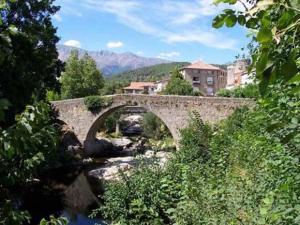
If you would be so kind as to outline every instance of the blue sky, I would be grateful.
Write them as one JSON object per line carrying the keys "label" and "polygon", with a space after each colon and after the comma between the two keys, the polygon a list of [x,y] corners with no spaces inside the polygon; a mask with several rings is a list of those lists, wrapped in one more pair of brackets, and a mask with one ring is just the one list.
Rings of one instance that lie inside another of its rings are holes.
{"label": "blue sky", "polygon": [[130,52],[147,57],[158,57],[173,61],[187,61],[192,62],[200,59],[209,63],[222,63],[233,61],[235,56],[240,52],[241,47],[245,47],[248,41],[246,37],[246,30],[240,27],[230,28],[224,28],[216,30],[211,27],[211,21],[225,6],[219,6],[217,7],[212,4],[212,0],[56,0],[55,4],[61,6],[61,10],[53,17],[54,26],[58,27],[58,34],[61,39],[60,44],[74,46],[89,50],[110,50],[116,52]]}

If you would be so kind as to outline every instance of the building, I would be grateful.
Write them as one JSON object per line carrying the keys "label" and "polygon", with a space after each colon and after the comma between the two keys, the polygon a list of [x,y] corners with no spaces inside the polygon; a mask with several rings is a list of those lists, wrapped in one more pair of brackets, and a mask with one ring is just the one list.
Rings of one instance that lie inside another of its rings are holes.
{"label": "building", "polygon": [[130,86],[123,88],[123,92],[126,94],[154,94],[155,88],[156,85],[154,83],[150,82],[131,82]]}
{"label": "building", "polygon": [[199,91],[205,96],[214,96],[218,90],[226,87],[227,77],[227,72],[218,67],[208,64],[205,63],[201,61],[198,61],[182,68],[181,72],[184,78],[185,79],[190,82],[193,87],[194,91]]}
{"label": "building", "polygon": [[165,89],[167,85],[170,80],[171,79],[165,79],[155,82],[155,91],[153,92],[157,93],[160,93]]}
{"label": "building", "polygon": [[250,63],[249,60],[248,60],[243,59],[235,61],[231,66],[230,64],[227,68],[227,84],[226,88],[229,89],[231,89],[235,87],[242,86],[247,85],[245,84],[253,83],[253,79],[251,74],[248,73],[247,68],[248,67]]}

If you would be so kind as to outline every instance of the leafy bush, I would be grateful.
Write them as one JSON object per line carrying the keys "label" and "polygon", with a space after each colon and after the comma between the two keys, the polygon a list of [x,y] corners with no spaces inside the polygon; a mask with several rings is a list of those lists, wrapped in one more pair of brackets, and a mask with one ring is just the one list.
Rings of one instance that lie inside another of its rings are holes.
{"label": "leafy bush", "polygon": [[143,124],[143,133],[146,137],[151,138],[157,140],[159,140],[163,138],[171,135],[168,129],[160,119],[154,114],[150,112],[147,112],[143,117],[143,121],[142,126]]}
{"label": "leafy bush", "polygon": [[184,79],[182,75],[178,69],[175,69],[171,74],[171,78],[166,87],[165,90],[162,91],[162,94],[169,95],[188,95],[192,96],[193,94],[193,88],[191,84],[186,80]]}
{"label": "leafy bush", "polygon": [[5,130],[0,129],[0,190],[1,194],[0,199],[0,221],[4,224],[22,224],[23,221],[28,221],[30,216],[27,212],[19,211],[16,203],[13,199],[17,197],[19,193],[14,193],[14,187],[22,187],[29,184],[34,178],[38,177],[39,172],[46,167],[53,166],[57,160],[58,152],[58,133],[53,123],[53,119],[50,106],[48,104],[40,102],[33,106],[27,106],[25,111],[21,115],[17,116],[15,125]]}
{"label": "leafy bush", "polygon": [[226,97],[245,98],[253,98],[258,99],[260,96],[258,86],[255,84],[249,84],[243,87],[237,87],[233,89],[230,90],[226,89],[222,89],[217,92],[216,95],[220,97]]}
{"label": "leafy bush", "polygon": [[102,108],[110,106],[113,103],[111,98],[107,97],[95,96],[89,96],[84,98],[84,102],[88,110],[90,110],[92,112],[101,110]]}
{"label": "leafy bush", "polygon": [[120,224],[127,224],[136,225],[145,224],[143,225],[152,224],[170,224],[172,220],[171,216],[174,211],[174,208],[179,200],[181,195],[180,188],[182,182],[176,178],[178,177],[169,175],[162,170],[160,166],[153,161],[150,166],[146,164],[141,163],[134,171],[132,175],[130,176],[123,174],[122,180],[110,183],[108,183],[107,190],[103,197],[105,204],[98,210],[93,213],[94,217],[97,213],[101,213],[105,218],[109,218]]}
{"label": "leafy bush", "polygon": [[[299,188],[300,182],[299,149],[299,107],[300,97],[299,92],[295,92],[295,88],[299,86],[299,82],[286,86],[273,87],[270,91],[269,97],[265,97],[253,111],[243,108],[238,110],[230,117],[213,128],[213,130],[202,122],[198,115],[194,113],[189,126],[181,131],[182,138],[180,144],[180,150],[176,152],[165,168],[159,168],[154,166],[142,167],[133,171],[132,176],[126,176],[123,181],[109,184],[104,195],[104,205],[102,209],[104,216],[122,224],[253,224],[298,225],[300,220],[299,214],[300,210],[299,204],[300,192]],[[165,200],[162,196],[167,196],[167,204],[165,205]],[[285,87],[285,92],[281,91],[280,87]]]}
{"label": "leafy bush", "polygon": [[61,100],[61,98],[60,94],[52,90],[48,90],[46,93],[46,100],[49,101],[56,101]]}
{"label": "leafy bush", "polygon": [[[134,169],[130,175],[123,174],[121,181],[112,182],[107,184],[107,191],[105,192],[103,197],[104,203],[103,207],[95,211],[94,216],[98,213],[102,213],[104,217],[111,219],[120,224],[174,224],[174,215],[177,204],[182,199],[183,195],[182,189],[184,188],[185,184],[182,179],[186,176],[187,166],[182,163],[177,159],[181,157],[187,159],[190,152],[185,151],[174,157],[170,163],[164,168],[161,167],[154,158],[152,162],[141,163],[138,167]],[[207,126],[202,126],[202,122],[198,127],[200,135],[204,134],[203,139],[208,136],[207,131]],[[195,118],[192,122],[198,122]]]}
{"label": "leafy bush", "polygon": [[68,224],[68,220],[67,219],[62,217],[63,218],[56,218],[52,216],[51,216],[49,220],[48,221],[44,219],[43,218],[40,222],[40,225],[66,225]]}

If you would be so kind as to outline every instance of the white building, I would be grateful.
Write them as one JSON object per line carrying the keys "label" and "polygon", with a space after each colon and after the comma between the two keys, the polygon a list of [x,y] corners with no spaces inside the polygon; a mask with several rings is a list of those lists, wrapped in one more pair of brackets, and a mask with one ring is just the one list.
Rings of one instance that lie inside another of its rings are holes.
{"label": "white building", "polygon": [[253,75],[248,73],[247,68],[250,65],[249,60],[242,59],[234,62],[235,63],[227,67],[227,84],[226,88],[229,89],[231,89],[238,86],[243,86],[250,83],[253,83]]}

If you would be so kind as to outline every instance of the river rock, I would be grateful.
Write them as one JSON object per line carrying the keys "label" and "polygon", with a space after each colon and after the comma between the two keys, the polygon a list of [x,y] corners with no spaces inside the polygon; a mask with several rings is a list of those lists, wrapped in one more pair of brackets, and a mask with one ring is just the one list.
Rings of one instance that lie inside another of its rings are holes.
{"label": "river rock", "polygon": [[134,157],[129,156],[131,157],[123,157],[111,158],[107,160],[106,165],[94,170],[89,171],[88,174],[89,176],[94,177],[98,179],[107,181],[110,180],[118,180],[119,178],[119,172],[120,170],[124,172],[129,171],[134,165],[136,163]]}
{"label": "river rock", "polygon": [[116,138],[111,140],[111,142],[114,146],[124,148],[122,149],[130,147],[133,143],[131,140],[125,137],[121,138]]}
{"label": "river rock", "polygon": [[129,136],[141,134],[143,132],[142,125],[141,127],[143,117],[140,115],[131,115],[122,120],[122,131],[123,135],[125,135]]}
{"label": "river rock", "polygon": [[89,171],[88,174],[89,176],[103,181],[118,180],[120,179],[120,174],[119,172],[121,171],[125,173],[130,174],[130,170],[136,166],[137,166],[139,160],[137,160],[143,158],[147,161],[145,162],[153,163],[153,159],[154,157],[158,160],[160,167],[164,167],[167,161],[170,157],[171,153],[165,152],[156,152],[152,151],[148,150],[150,151],[146,151],[144,155],[140,155],[137,157],[130,156],[126,157],[119,157],[107,159],[106,164],[103,166],[99,168]]}
{"label": "river rock", "polygon": [[85,157],[95,157],[93,158],[107,157],[118,156],[122,150],[122,148],[117,146],[114,146],[109,140],[103,139],[97,139],[95,138],[94,140],[90,140],[86,142],[85,143]]}
{"label": "river rock", "polygon": [[82,146],[77,137],[73,131],[70,127],[64,124],[62,124],[61,126],[60,124],[61,138],[60,148],[64,150],[70,154],[74,155],[78,154],[82,154],[83,152]]}

